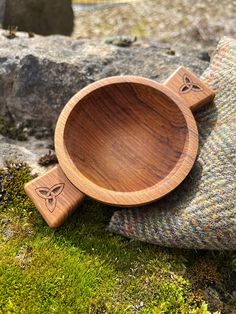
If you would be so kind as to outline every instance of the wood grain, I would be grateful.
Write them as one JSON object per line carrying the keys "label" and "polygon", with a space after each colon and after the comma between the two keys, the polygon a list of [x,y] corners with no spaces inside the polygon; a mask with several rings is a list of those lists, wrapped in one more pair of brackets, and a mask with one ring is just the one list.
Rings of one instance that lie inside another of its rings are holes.
{"label": "wood grain", "polygon": [[56,166],[45,174],[41,175],[25,185],[25,190],[27,194],[32,200],[39,211],[47,223],[51,228],[55,228],[60,226],[78,206],[82,202],[84,198],[84,194],[77,190],[66,177],[60,167],[61,166]]}
{"label": "wood grain", "polygon": [[164,84],[173,91],[181,96],[181,98],[185,101],[185,105],[188,106],[191,111],[194,112],[200,108],[213,100],[216,94],[204,83],[195,75],[184,67],[179,67],[165,82]]}
{"label": "wood grain", "polygon": [[122,82],[122,83],[109,85],[105,88],[96,90],[80,101],[80,106],[76,107],[68,118],[64,136],[67,139],[65,143],[67,152],[78,170],[92,182],[99,186],[112,191],[129,192],[142,190],[150,187],[163,180],[175,166],[181,156],[187,137],[188,132],[184,116],[179,108],[168,98],[157,90],[145,85],[139,84]]}
{"label": "wood grain", "polygon": [[73,97],[64,108],[58,120],[55,133],[55,147],[60,166],[56,167],[45,175],[34,180],[24,187],[50,227],[60,226],[68,216],[78,205],[83,199],[85,194],[99,201],[117,206],[133,206],[142,205],[157,200],[170,192],[182,182],[192,168],[198,149],[198,130],[191,110],[195,110],[213,99],[215,94],[187,69],[180,67],[163,85],[151,80],[139,77],[131,76],[110,77],[96,82],[84,88]]}
{"label": "wood grain", "polygon": [[[198,132],[194,118],[185,101],[181,96],[167,87],[156,82],[143,78],[131,76],[107,78],[94,83],[83,89],[72,98],[62,112],[57,123],[55,138],[55,147],[61,167],[76,187],[89,196],[102,202],[119,206],[132,206],[141,205],[159,199],[171,191],[182,182],[190,170],[195,160],[198,148]],[[184,83],[180,82],[179,88]]]}

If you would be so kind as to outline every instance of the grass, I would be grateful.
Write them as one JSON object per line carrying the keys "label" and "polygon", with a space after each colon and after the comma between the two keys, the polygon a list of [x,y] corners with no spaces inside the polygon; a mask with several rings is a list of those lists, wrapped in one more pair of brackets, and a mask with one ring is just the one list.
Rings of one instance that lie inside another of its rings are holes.
{"label": "grass", "polygon": [[57,230],[52,230],[47,227],[29,199],[24,195],[23,184],[31,179],[30,169],[24,164],[8,163],[5,168],[0,170],[0,237],[1,241],[0,278],[0,313],[105,313],[144,313],[148,314],[159,313],[181,313],[192,314],[209,313],[203,291],[207,286],[215,284],[225,287],[235,266],[235,257],[230,253],[218,254],[166,249],[126,239],[106,232],[105,228],[114,209],[88,200],[80,208],[69,220],[64,226]]}

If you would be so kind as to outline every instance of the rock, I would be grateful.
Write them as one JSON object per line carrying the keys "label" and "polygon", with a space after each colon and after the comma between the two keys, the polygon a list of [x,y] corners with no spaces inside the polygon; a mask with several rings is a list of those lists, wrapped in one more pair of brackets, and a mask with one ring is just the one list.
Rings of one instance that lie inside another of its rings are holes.
{"label": "rock", "polygon": [[32,137],[29,138],[28,141],[23,141],[25,142],[11,140],[7,138],[0,135],[0,149],[1,153],[0,158],[0,167],[4,166],[4,161],[7,160],[22,161],[26,162],[31,166],[33,173],[41,174],[41,173],[45,172],[45,168],[40,166],[38,163],[39,158],[43,155],[48,152],[48,148],[50,144],[49,140],[38,140]]}
{"label": "rock", "polygon": [[0,0],[0,27],[2,25],[4,16],[5,8],[5,0]]}
{"label": "rock", "polygon": [[73,12],[71,4],[71,0],[26,0],[0,0],[0,10],[1,8],[1,2],[4,3],[5,1],[5,13],[3,9],[0,12],[4,12],[3,23],[3,28],[7,28],[11,25],[17,26],[19,30],[45,35],[56,34],[71,35],[73,28],[73,18],[74,20]]}
{"label": "rock", "polygon": [[119,47],[105,44],[102,40],[74,40],[70,38],[58,35],[43,37],[37,35],[30,39],[26,33],[17,32],[17,38],[9,39],[1,35],[5,32],[0,30],[0,116],[16,123],[21,123],[24,127],[34,131],[38,138],[43,138],[53,133],[56,121],[61,110],[67,101],[79,90],[91,82],[108,76],[129,74],[147,77],[161,82],[180,65],[188,67],[199,76],[209,64],[199,59],[199,52],[187,46],[174,46],[175,55],[168,54],[170,47],[161,46],[153,41],[149,44],[137,42],[130,47]]}

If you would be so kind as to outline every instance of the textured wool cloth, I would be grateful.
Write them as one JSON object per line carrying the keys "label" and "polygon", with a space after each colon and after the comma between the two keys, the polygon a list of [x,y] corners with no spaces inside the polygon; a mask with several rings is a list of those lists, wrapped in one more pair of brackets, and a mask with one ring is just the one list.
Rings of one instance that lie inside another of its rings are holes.
{"label": "textured wool cloth", "polygon": [[114,213],[108,227],[109,231],[131,238],[168,247],[204,249],[236,249],[236,179],[235,175],[236,155],[236,40],[225,37],[219,43],[209,68],[203,73],[202,78],[216,93],[216,97],[214,103],[203,108],[195,114],[198,126],[200,146],[198,157],[193,168],[188,176],[177,189],[161,200],[149,205],[137,208],[119,210]]}

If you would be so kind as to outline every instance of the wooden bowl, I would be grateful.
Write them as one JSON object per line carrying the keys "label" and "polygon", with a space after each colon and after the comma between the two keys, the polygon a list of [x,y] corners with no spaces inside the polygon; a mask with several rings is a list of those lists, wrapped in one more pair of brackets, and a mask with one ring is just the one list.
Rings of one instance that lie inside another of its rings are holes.
{"label": "wooden bowl", "polygon": [[[60,183],[65,185],[65,177],[73,189],[66,197],[70,198],[72,194],[78,194],[78,199],[71,207],[70,212],[76,206],[83,197],[82,193],[101,202],[117,206],[133,206],[142,205],[159,199],[170,192],[182,182],[192,167],[198,151],[198,132],[195,120],[191,111],[213,99],[214,93],[187,70],[181,67],[166,81],[164,85],[148,79],[134,76],[112,77],[100,80],[86,87],[75,95],[64,108],[58,120],[55,133],[55,148],[61,169],[55,168],[57,175],[57,183],[49,186],[46,194],[54,207],[52,212],[49,209],[44,217],[51,226],[56,227],[65,220],[65,210],[68,206],[64,204],[63,215],[56,216],[52,224],[48,216],[48,212],[52,213],[56,210],[57,197],[52,188]],[[55,173],[51,172],[35,180],[32,190],[32,182],[26,186],[26,190],[33,200],[36,200],[31,191],[46,202],[36,185],[44,183],[50,177],[55,177]],[[42,211],[42,205],[35,204]],[[77,191],[74,186],[81,192]]]}

